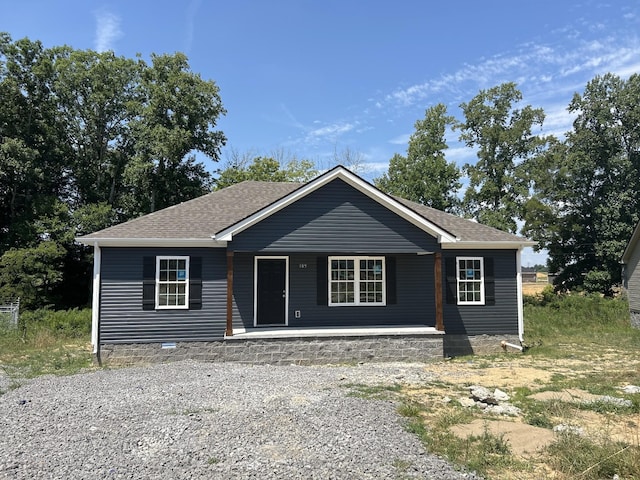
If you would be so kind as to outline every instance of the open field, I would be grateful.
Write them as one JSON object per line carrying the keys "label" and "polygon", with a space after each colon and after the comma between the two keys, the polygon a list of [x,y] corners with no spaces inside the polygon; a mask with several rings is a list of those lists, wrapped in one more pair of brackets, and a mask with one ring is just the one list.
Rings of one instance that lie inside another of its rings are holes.
{"label": "open field", "polygon": [[538,282],[534,283],[523,283],[522,286],[523,291],[523,295],[536,295],[542,292],[545,288],[550,285],[546,282]]}

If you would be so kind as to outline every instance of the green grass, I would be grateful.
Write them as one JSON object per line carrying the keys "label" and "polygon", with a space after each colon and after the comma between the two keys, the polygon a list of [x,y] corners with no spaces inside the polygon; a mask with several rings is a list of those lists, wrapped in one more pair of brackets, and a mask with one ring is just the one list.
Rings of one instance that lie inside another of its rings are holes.
{"label": "green grass", "polygon": [[571,478],[577,478],[589,480],[595,480],[607,478],[613,478],[615,474],[624,479],[640,479],[640,447],[636,445],[627,445],[607,439],[597,442],[582,436],[570,434],[563,434],[547,448],[551,461],[551,466]]}
{"label": "green grass", "polygon": [[20,380],[47,374],[65,375],[75,373],[92,365],[90,346],[90,310],[73,310],[65,312],[39,310],[34,312],[21,313],[19,324],[17,328],[4,324],[0,324],[0,369],[11,378],[13,388],[19,386]]}
{"label": "green grass", "polygon": [[627,300],[618,298],[606,298],[595,295],[556,295],[552,296],[536,297],[526,297],[524,309],[525,329],[525,344],[534,346],[527,353],[534,355],[543,355],[548,357],[563,358],[576,357],[597,348],[597,353],[607,350],[637,352],[640,348],[640,330],[631,327]]}
{"label": "green grass", "polygon": [[348,395],[354,397],[369,399],[391,399],[402,390],[402,385],[397,383],[392,385],[376,385],[350,384],[343,385],[351,390]]}

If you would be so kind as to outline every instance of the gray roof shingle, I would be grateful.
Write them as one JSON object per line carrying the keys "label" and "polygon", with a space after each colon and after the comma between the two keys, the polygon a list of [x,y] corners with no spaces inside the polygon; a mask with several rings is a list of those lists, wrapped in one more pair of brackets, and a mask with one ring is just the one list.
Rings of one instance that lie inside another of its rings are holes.
{"label": "gray roof shingle", "polygon": [[[298,183],[246,181],[180,204],[80,237],[79,240],[87,243],[94,239],[210,239],[214,234],[231,226],[293,192],[305,184]],[[524,238],[514,235],[398,197],[393,198],[430,222],[450,233],[463,242],[528,242]]]}

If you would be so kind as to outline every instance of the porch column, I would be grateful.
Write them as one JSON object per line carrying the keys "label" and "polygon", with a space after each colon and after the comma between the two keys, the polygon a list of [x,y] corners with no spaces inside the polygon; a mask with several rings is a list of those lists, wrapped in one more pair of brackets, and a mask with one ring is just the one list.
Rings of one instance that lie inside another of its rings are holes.
{"label": "porch column", "polygon": [[225,336],[233,336],[233,261],[234,251],[227,251],[227,293],[226,316],[226,325]]}
{"label": "porch column", "polygon": [[440,331],[444,331],[443,319],[442,286],[442,257],[441,252],[436,252],[434,256],[434,274],[435,296],[435,306],[436,326],[436,330]]}

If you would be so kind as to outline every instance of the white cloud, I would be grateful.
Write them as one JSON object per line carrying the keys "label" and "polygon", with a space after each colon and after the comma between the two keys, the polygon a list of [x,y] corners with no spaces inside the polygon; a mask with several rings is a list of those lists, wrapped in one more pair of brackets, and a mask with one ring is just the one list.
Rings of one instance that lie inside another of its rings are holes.
{"label": "white cloud", "polygon": [[102,10],[95,12],[96,23],[95,44],[95,51],[102,52],[114,49],[114,44],[118,39],[122,37],[123,33],[120,28],[120,17],[112,13],[105,10]]}
{"label": "white cloud", "polygon": [[608,72],[619,74],[629,72],[640,64],[640,41],[635,37],[618,37],[611,35],[602,38],[585,41],[578,38],[570,40],[563,36],[562,41],[555,44],[523,44],[511,52],[501,53],[472,64],[465,64],[455,71],[427,81],[396,90],[386,95],[381,103],[398,107],[411,106],[436,96],[440,92],[445,91],[461,98],[465,98],[481,89],[488,88],[506,81],[515,81],[520,85],[525,84],[533,89],[547,90],[554,81],[565,81],[569,78],[585,83],[596,75]]}
{"label": "white cloud", "polygon": [[312,130],[308,133],[308,137],[318,138],[323,137],[328,137],[333,138],[350,131],[354,128],[354,125],[350,123],[336,123]]}

